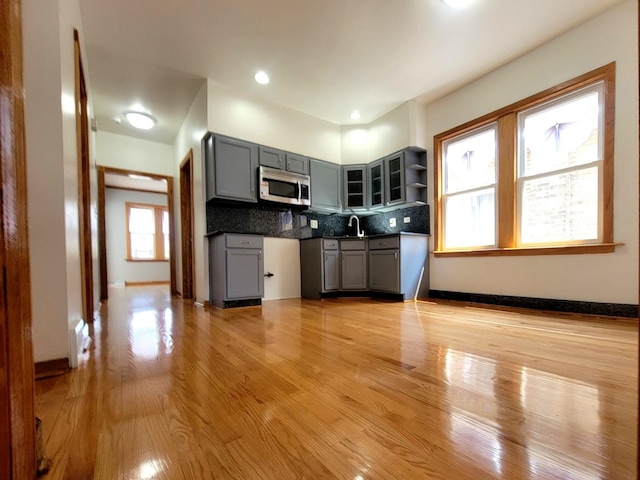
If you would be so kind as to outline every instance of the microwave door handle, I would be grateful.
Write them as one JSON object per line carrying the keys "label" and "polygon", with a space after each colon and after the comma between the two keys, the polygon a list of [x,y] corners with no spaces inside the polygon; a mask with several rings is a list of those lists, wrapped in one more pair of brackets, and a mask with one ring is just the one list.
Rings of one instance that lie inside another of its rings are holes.
{"label": "microwave door handle", "polygon": [[301,183],[298,179],[297,183],[298,193],[298,204],[301,204]]}

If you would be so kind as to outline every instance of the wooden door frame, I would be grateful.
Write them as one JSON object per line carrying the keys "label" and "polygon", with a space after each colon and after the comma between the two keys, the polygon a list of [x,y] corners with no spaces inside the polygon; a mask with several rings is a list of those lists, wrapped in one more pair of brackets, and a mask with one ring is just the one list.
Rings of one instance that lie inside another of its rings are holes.
{"label": "wooden door frame", "polygon": [[5,32],[0,38],[0,50],[2,58],[0,65],[0,146],[0,183],[2,190],[2,201],[0,205],[0,262],[3,274],[0,278],[0,418],[0,478],[18,480],[35,478],[36,472],[34,370],[32,335],[31,294],[27,216],[26,153],[25,144],[22,23],[21,0],[0,1],[0,30]]}
{"label": "wooden door frame", "polygon": [[80,265],[82,306],[83,317],[86,322],[92,322],[94,318],[93,277],[93,259],[91,221],[90,161],[89,144],[89,131],[88,98],[84,73],[81,56],[80,44],[78,31],[74,29],[75,94],[76,114],[76,139],[78,163],[78,201],[79,235]]}
{"label": "wooden door frame", "polygon": [[[175,258],[176,246],[176,235],[174,223],[175,214],[174,209],[174,194],[173,177],[152,173],[101,166],[97,166],[98,182],[98,225],[100,276],[100,298],[104,300],[108,299],[107,251],[106,242],[106,194],[105,175],[109,173],[126,176],[131,175],[145,176],[155,180],[165,180],[167,184],[167,205],[169,216],[169,233],[170,255],[169,261],[170,267],[170,289],[171,295],[177,295],[176,278],[176,262]],[[163,193],[161,192],[150,192],[153,193]]]}
{"label": "wooden door frame", "polygon": [[194,223],[193,212],[193,151],[191,148],[188,153],[180,165],[180,213],[181,237],[182,293],[182,299],[193,299],[195,290],[194,265],[194,253],[193,248],[194,234],[193,227]]}

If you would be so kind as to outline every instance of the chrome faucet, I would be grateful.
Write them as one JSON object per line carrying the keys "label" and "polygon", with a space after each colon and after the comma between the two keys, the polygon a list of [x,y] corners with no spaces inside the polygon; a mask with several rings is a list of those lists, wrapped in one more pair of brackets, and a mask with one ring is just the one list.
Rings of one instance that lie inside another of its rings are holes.
{"label": "chrome faucet", "polygon": [[348,226],[351,227],[352,225],[352,220],[355,219],[356,221],[356,229],[357,237],[364,237],[365,233],[363,233],[365,232],[360,230],[359,219],[356,215],[351,215],[348,222]]}

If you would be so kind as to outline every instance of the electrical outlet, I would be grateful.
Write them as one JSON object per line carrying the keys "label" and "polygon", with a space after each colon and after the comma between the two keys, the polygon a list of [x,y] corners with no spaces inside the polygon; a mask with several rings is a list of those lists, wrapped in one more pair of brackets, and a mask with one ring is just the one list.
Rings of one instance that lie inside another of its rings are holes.
{"label": "electrical outlet", "polygon": [[404,223],[406,224],[410,223],[410,217],[404,217]]}
{"label": "electrical outlet", "polygon": [[311,219],[310,221],[310,225],[312,229],[318,229],[318,220]]}
{"label": "electrical outlet", "polygon": [[396,218],[390,218],[389,223],[390,227],[396,227]]}

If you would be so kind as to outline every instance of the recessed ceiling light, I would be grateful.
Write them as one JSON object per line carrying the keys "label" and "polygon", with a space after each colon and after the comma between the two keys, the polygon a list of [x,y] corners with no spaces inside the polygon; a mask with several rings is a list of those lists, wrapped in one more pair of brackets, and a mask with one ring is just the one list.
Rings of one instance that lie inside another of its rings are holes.
{"label": "recessed ceiling light", "polygon": [[129,111],[124,113],[127,120],[132,126],[139,129],[148,130],[154,127],[156,123],[156,119],[150,115],[142,112]]}
{"label": "recessed ceiling light", "polygon": [[255,75],[254,77],[257,83],[262,84],[268,84],[270,80],[268,74],[263,71],[258,71]]}
{"label": "recessed ceiling light", "polygon": [[353,120],[357,120],[361,118],[361,116],[359,112],[358,111],[354,111],[350,114],[350,118]]}
{"label": "recessed ceiling light", "polygon": [[464,8],[470,5],[475,0],[442,0],[444,3],[451,7],[456,8]]}

